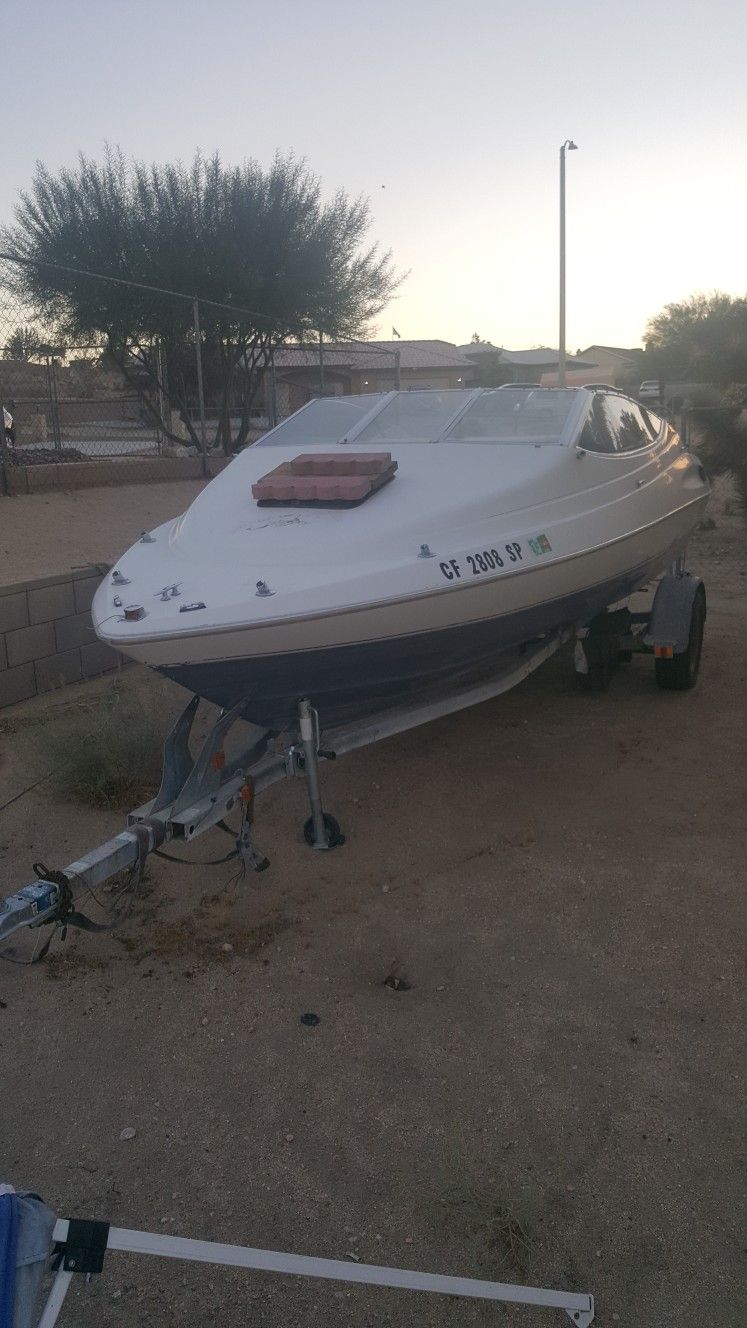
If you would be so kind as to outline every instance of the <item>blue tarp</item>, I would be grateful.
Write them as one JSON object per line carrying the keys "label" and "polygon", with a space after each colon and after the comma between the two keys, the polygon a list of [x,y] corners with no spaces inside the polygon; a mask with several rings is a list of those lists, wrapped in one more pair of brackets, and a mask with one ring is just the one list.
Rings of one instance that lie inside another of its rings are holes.
{"label": "blue tarp", "polygon": [[36,1194],[13,1191],[12,1187],[3,1185],[0,1189],[0,1328],[33,1328],[37,1321],[37,1309],[42,1280],[51,1252],[55,1215]]}
{"label": "blue tarp", "polygon": [[19,1218],[17,1194],[5,1193],[0,1196],[0,1328],[14,1328],[14,1317]]}

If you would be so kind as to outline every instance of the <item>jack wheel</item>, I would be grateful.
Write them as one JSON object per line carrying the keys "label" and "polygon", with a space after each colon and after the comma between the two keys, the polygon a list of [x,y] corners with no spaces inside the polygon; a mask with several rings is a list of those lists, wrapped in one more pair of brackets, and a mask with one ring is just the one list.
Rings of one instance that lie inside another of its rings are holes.
{"label": "jack wheel", "polygon": [[[341,832],[339,824],[334,817],[327,813],[323,813],[323,818],[325,830],[326,846],[329,850],[345,844],[345,837]],[[304,825],[303,831],[305,843],[311,847],[315,846],[313,818],[309,817]]]}
{"label": "jack wheel", "polygon": [[701,658],[706,614],[704,599],[702,594],[697,594],[693,602],[688,643],[685,651],[669,659],[655,658],[655,677],[659,686],[667,690],[689,690],[694,686],[697,680]]}
{"label": "jack wheel", "polygon": [[607,661],[598,663],[590,664],[586,673],[576,672],[577,685],[581,691],[588,693],[600,693],[606,691],[610,684],[612,673],[612,666]]}

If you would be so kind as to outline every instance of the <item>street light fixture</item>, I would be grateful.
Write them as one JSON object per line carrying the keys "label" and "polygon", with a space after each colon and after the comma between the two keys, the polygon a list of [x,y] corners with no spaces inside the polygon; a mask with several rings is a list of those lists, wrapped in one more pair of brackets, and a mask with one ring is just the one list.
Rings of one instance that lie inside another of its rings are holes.
{"label": "street light fixture", "polygon": [[565,151],[577,150],[577,144],[568,138],[560,147],[560,249],[559,314],[559,346],[558,369],[558,383],[560,387],[566,387],[566,367],[565,288],[566,284],[565,265]]}

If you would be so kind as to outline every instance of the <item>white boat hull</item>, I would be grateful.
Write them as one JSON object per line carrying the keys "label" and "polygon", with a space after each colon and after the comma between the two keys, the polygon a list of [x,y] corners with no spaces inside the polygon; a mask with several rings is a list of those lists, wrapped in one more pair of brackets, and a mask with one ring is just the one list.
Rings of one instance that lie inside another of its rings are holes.
{"label": "white boat hull", "polygon": [[692,525],[693,512],[687,507],[650,527],[615,543],[556,563],[528,568],[494,581],[308,620],[272,624],[189,638],[189,658],[181,661],[172,641],[150,641],[132,650],[135,657],[194,692],[226,708],[245,697],[249,719],[277,730],[293,720],[299,695],[309,694],[329,724],[400,699],[424,683],[455,675],[558,628],[587,623],[609,605],[627,597],[664,569],[683,549]]}
{"label": "white boat hull", "polygon": [[[583,624],[650,581],[682,551],[707,502],[710,490],[701,468],[670,430],[643,453],[609,456],[576,453],[567,447],[535,448],[407,445],[397,450],[398,477],[359,511],[269,511],[247,501],[246,488],[283,450],[252,448],[208,487],[184,517],[154,532],[154,542],[134,546],[118,566],[128,585],[126,603],[136,598],[147,610],[141,621],[128,622],[112,610],[114,586],[103,585],[96,598],[93,617],[100,635],[135,658],[225,708],[245,699],[247,718],[275,730],[292,721],[299,696],[308,694],[328,724],[410,695],[426,682],[456,675],[559,628]],[[177,594],[161,600],[158,591],[171,580]]]}

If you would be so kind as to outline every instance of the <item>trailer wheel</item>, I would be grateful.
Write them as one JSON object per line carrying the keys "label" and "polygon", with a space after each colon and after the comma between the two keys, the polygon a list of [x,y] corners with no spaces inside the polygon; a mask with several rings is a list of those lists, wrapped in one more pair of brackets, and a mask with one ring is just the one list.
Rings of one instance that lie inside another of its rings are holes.
{"label": "trailer wheel", "polygon": [[616,638],[604,630],[592,629],[586,637],[576,641],[574,659],[577,683],[580,690],[586,693],[602,693],[609,687],[618,652]]}
{"label": "trailer wheel", "polygon": [[706,611],[703,593],[697,593],[693,601],[688,642],[686,650],[670,658],[655,658],[655,675],[658,685],[667,690],[688,690],[695,685],[698,675],[702,651]]}
{"label": "trailer wheel", "polygon": [[[345,844],[345,837],[341,832],[339,824],[336,819],[327,813],[323,813],[323,818],[328,850]],[[313,818],[311,817],[304,823],[304,838],[307,845],[314,847],[314,829]]]}

